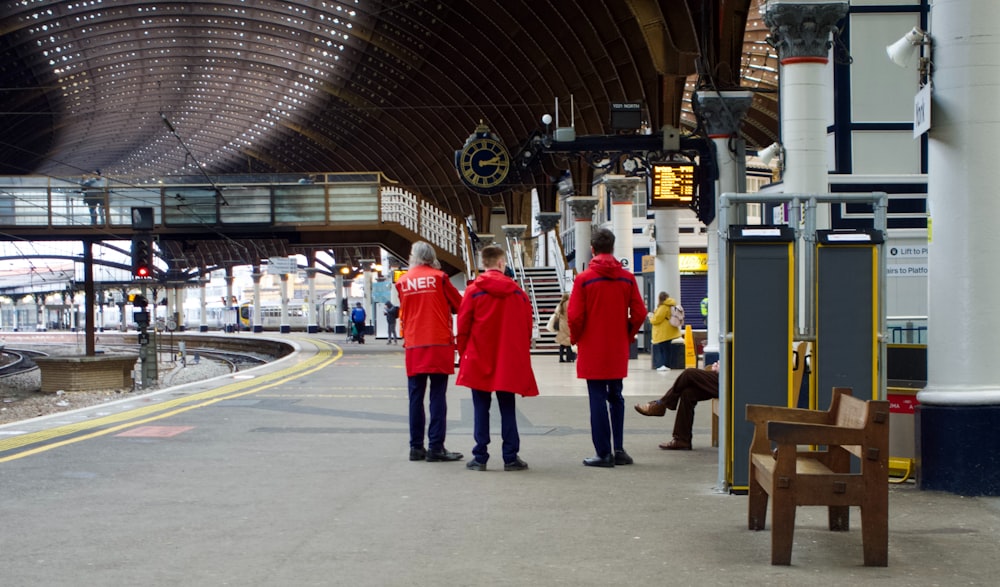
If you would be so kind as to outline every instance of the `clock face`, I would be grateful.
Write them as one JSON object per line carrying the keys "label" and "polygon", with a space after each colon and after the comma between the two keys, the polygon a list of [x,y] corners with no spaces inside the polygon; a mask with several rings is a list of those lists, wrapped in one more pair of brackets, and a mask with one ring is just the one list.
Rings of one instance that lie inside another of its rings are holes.
{"label": "clock face", "polygon": [[482,191],[496,188],[504,182],[510,170],[510,156],[503,144],[492,138],[474,138],[460,153],[458,164],[461,179],[471,188]]}

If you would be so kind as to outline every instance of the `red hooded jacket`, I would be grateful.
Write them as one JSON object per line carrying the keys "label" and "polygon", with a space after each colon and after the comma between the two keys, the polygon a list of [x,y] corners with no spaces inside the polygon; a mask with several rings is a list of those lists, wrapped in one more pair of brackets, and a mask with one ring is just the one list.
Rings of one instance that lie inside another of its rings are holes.
{"label": "red hooded jacket", "polygon": [[610,254],[599,254],[592,259],[587,269],[576,277],[567,312],[572,342],[578,345],[577,376],[582,379],[620,379],[627,376],[630,345],[646,319],[646,308],[633,274],[623,269],[619,261]]}
{"label": "red hooded jacket", "polygon": [[400,332],[404,342],[407,376],[422,374],[454,374],[454,340],[452,314],[456,312],[461,302],[461,295],[443,271],[424,265],[412,267],[395,285],[400,301],[399,308]]}
{"label": "red hooded jacket", "polygon": [[505,391],[527,396],[536,396],[539,392],[531,366],[530,348],[533,326],[533,313],[530,300],[516,282],[498,270],[488,270],[480,275],[466,290],[458,313],[457,328],[457,343],[461,359],[459,373],[455,383],[481,391]]}

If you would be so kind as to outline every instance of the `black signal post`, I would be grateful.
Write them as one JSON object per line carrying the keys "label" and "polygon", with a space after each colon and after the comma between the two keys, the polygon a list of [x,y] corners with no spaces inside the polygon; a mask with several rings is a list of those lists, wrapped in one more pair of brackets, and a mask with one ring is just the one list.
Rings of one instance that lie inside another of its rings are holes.
{"label": "black signal post", "polygon": [[134,309],[133,318],[139,331],[138,338],[141,367],[141,387],[146,388],[158,381],[158,373],[155,340],[155,333],[148,330],[151,320],[146,293],[145,281],[152,279],[154,270],[153,259],[153,237],[154,217],[152,208],[133,207],[132,212],[132,227],[134,231],[131,250],[131,267],[133,279],[140,281],[141,293],[130,297]]}

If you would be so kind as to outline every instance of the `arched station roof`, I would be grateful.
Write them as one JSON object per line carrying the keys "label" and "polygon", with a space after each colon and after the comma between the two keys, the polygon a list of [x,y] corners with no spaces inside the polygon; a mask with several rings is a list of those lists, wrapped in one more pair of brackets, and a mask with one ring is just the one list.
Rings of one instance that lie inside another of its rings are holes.
{"label": "arched station roof", "polygon": [[689,96],[692,89],[760,89],[742,130],[751,150],[777,140],[776,58],[754,0],[713,1],[697,0],[221,0],[211,2],[127,0],[4,0],[0,26],[0,152],[0,174],[76,177],[99,169],[105,176],[150,177],[197,172],[194,162],[164,122],[165,117],[208,173],[378,171],[458,216],[476,215],[548,181],[544,166],[524,174],[509,192],[485,198],[467,190],[458,180],[452,156],[482,120],[511,147],[527,139],[559,98],[562,126],[572,115],[578,136],[609,134],[609,104],[641,100],[652,128],[667,123],[696,132]]}

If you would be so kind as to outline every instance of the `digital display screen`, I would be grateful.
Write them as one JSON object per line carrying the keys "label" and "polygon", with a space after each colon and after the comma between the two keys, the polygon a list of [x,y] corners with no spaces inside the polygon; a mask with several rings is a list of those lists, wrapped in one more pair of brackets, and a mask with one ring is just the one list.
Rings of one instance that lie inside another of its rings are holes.
{"label": "digital display screen", "polygon": [[697,167],[694,163],[680,162],[672,162],[668,163],[656,163],[652,165],[650,176],[648,207],[652,208],[661,207],[688,207],[694,198],[696,189],[696,173]]}

